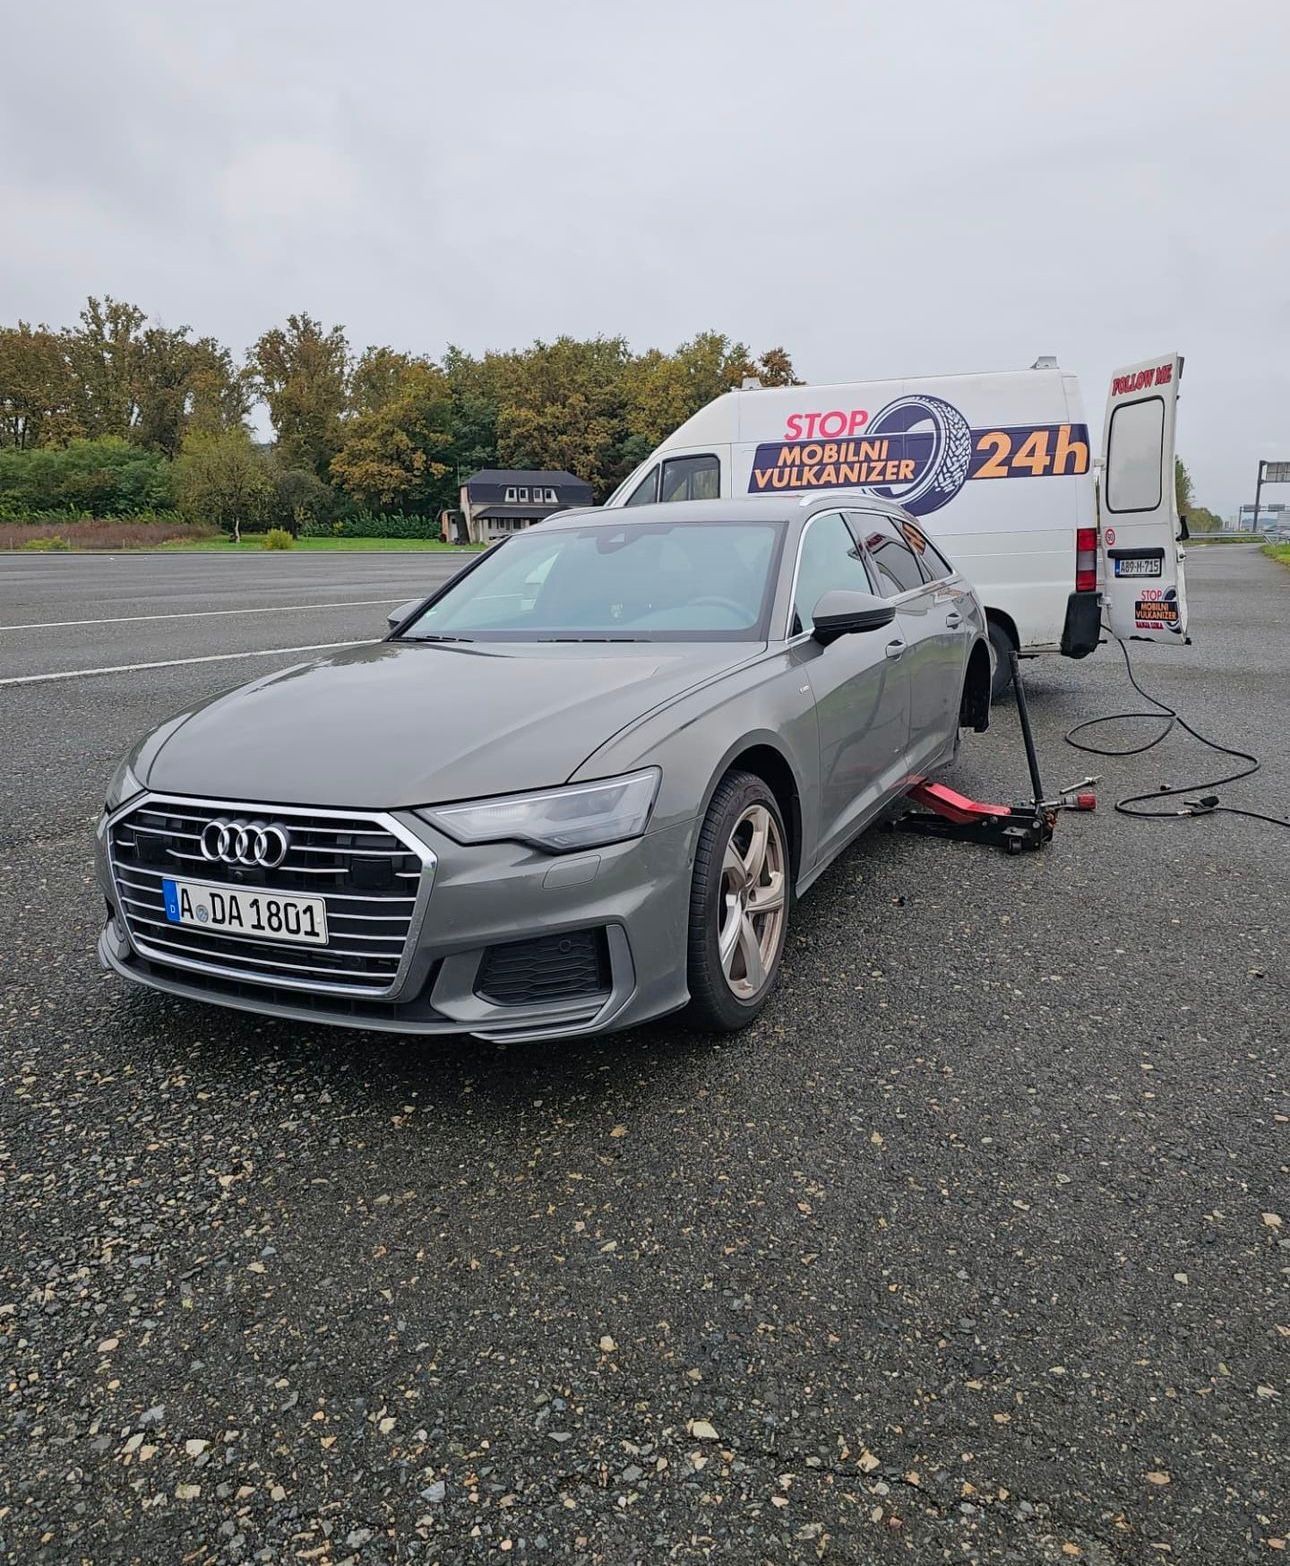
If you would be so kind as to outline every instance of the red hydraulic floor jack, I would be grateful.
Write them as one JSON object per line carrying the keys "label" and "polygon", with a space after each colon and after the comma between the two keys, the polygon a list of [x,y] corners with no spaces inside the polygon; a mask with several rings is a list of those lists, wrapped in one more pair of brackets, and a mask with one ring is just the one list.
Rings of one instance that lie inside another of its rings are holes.
{"label": "red hydraulic floor jack", "polygon": [[1041,849],[1052,839],[1058,809],[1093,810],[1097,802],[1093,793],[1085,791],[1099,779],[1090,777],[1063,788],[1056,799],[1045,799],[1017,652],[1011,651],[1009,656],[1020,724],[1033,793],[1032,801],[1009,805],[976,801],[942,784],[923,781],[914,786],[906,796],[914,807],[895,823],[898,830],[998,847],[1010,853]]}

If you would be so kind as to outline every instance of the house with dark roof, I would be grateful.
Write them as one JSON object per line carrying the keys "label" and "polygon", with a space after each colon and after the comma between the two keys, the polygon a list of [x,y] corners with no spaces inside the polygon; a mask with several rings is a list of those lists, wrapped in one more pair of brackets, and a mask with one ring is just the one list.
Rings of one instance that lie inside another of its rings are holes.
{"label": "house with dark roof", "polygon": [[591,484],[564,470],[529,470],[483,469],[468,477],[460,487],[460,504],[470,543],[488,543],[511,532],[521,531],[561,510],[594,504]]}

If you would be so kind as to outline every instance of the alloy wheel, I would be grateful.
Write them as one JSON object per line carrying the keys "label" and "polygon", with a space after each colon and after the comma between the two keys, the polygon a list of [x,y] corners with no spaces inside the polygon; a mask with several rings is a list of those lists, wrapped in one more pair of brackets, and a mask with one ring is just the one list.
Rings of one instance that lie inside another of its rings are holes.
{"label": "alloy wheel", "polygon": [[785,915],[786,883],[786,858],[781,830],[773,814],[762,804],[753,804],[742,813],[732,829],[723,858],[718,915],[718,949],[725,980],[732,993],[742,999],[751,999],[762,989],[776,957]]}

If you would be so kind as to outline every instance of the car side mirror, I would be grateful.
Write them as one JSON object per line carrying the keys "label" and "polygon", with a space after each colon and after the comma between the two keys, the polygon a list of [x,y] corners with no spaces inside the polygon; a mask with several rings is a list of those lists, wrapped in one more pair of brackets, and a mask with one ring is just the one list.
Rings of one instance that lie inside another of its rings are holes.
{"label": "car side mirror", "polygon": [[403,604],[387,616],[387,623],[391,631],[397,628],[405,620],[424,602],[424,598],[417,598]]}
{"label": "car side mirror", "polygon": [[1177,537],[1177,542],[1186,541],[1191,537],[1186,515],[1179,516],[1180,528]]}
{"label": "car side mirror", "polygon": [[836,589],[826,592],[813,609],[813,638],[824,647],[845,635],[875,630],[890,625],[895,617],[895,608],[891,603],[872,594],[851,590]]}

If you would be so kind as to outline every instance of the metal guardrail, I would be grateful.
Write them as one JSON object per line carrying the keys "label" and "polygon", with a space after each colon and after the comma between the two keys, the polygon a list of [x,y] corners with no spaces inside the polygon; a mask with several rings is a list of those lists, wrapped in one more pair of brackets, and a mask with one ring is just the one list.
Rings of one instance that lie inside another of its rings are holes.
{"label": "metal guardrail", "polygon": [[1188,548],[1204,544],[1227,543],[1260,543],[1278,541],[1261,532],[1239,532],[1224,531],[1203,533],[1193,531],[1185,542]]}

